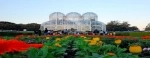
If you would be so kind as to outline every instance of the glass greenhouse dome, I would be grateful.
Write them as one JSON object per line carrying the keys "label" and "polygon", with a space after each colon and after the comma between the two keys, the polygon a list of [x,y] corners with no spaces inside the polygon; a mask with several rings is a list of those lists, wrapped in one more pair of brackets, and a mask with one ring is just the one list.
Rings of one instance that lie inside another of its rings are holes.
{"label": "glass greenhouse dome", "polygon": [[106,31],[106,24],[105,24],[102,22],[98,21],[98,17],[97,14],[93,13],[94,12],[89,12],[85,13],[82,15],[76,12],[71,12],[67,14],[66,15],[60,12],[55,12],[49,15],[49,21],[43,22],[41,25],[40,29],[43,30],[46,28],[49,30],[54,30],[55,31],[67,29],[72,29],[72,28],[77,30],[78,31],[92,31],[96,29],[99,30]]}

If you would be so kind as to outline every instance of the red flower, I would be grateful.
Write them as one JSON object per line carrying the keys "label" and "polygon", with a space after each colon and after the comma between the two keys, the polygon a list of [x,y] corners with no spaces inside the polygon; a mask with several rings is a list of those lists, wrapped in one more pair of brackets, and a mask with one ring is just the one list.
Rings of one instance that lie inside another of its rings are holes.
{"label": "red flower", "polygon": [[8,39],[7,44],[9,47],[7,51],[10,52],[16,52],[14,51],[20,52],[25,51],[31,47],[26,43],[22,41],[11,39],[13,40],[9,40]]}
{"label": "red flower", "polygon": [[8,52],[20,52],[25,51],[31,47],[26,43],[25,42],[13,39],[9,40],[0,39],[0,55],[5,53]]}
{"label": "red flower", "polygon": [[5,45],[6,41],[7,40],[1,39],[0,39],[0,55],[5,53],[7,51],[7,47],[9,46]]}
{"label": "red flower", "polygon": [[42,48],[43,46],[43,44],[30,44],[29,43],[30,47],[38,48]]}

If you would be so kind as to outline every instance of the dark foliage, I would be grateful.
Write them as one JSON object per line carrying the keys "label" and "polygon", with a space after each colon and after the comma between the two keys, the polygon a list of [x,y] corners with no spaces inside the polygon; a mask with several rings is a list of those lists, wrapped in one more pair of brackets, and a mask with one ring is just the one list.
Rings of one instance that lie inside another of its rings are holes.
{"label": "dark foliage", "polygon": [[120,23],[119,21],[109,21],[111,22],[107,23],[106,28],[108,31],[131,31],[140,30],[135,26],[131,26],[130,28],[130,24],[127,22]]}
{"label": "dark foliage", "polygon": [[0,22],[0,30],[13,30],[22,31],[23,29],[27,29],[28,31],[39,30],[40,26],[41,25],[36,23],[22,24],[16,24],[11,22],[1,21]]}

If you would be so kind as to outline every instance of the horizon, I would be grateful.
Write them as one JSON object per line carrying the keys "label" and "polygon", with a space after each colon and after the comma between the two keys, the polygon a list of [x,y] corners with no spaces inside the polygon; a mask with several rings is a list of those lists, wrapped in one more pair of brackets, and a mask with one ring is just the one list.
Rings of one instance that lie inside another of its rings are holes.
{"label": "horizon", "polygon": [[40,24],[42,23],[49,20],[49,15],[54,12],[60,12],[66,14],[70,12],[77,12],[81,14],[88,12],[93,12],[97,14],[98,16],[98,21],[100,21],[106,24],[111,21],[116,20],[121,21],[119,22],[127,21],[132,26],[136,26],[141,30],[143,30],[150,22],[147,20],[150,20],[150,7],[149,9],[150,4],[150,0],[131,0],[133,1],[127,0],[118,1],[116,0],[81,0],[83,1],[77,0],[62,0],[64,1],[58,0],[23,0],[1,0],[0,3],[0,21],[5,21],[12,22],[18,24],[23,23],[21,24],[36,23]]}

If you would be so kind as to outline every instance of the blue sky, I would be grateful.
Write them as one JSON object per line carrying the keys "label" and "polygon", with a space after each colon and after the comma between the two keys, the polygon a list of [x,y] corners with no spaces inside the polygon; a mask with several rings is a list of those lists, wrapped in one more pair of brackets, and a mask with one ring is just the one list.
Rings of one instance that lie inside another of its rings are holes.
{"label": "blue sky", "polygon": [[37,23],[41,24],[41,23],[49,20],[49,14],[53,13],[54,12],[61,12],[65,14],[69,13],[70,12],[77,12],[81,14],[82,14],[86,12],[93,12],[97,14],[98,16],[98,20],[103,22],[107,24],[109,22],[112,20],[117,20],[122,22],[123,21],[128,21],[132,26],[136,26],[142,30],[149,22],[150,24],[150,0],[0,0],[0,21],[8,21],[16,23],[25,23],[23,24],[30,23]]}

